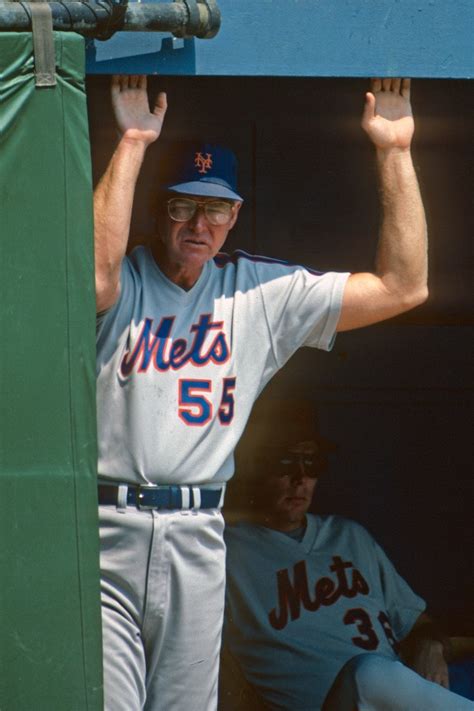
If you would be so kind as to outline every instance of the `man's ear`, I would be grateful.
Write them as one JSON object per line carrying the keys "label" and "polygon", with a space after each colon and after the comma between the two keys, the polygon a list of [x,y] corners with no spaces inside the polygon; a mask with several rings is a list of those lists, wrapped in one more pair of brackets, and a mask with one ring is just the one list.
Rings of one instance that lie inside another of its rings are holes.
{"label": "man's ear", "polygon": [[242,205],[242,202],[235,202],[233,208],[233,214],[230,223],[229,230],[233,228],[233,227],[237,221],[239,212]]}

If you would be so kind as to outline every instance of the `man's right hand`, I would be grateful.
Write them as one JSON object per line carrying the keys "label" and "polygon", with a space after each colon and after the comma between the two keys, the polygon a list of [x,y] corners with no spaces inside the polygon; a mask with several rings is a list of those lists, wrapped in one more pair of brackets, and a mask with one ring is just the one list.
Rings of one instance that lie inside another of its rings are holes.
{"label": "man's right hand", "polygon": [[113,106],[116,120],[122,136],[105,172],[94,192],[95,271],[96,275],[96,303],[98,312],[105,311],[115,303],[120,293],[120,282],[121,264],[126,251],[130,228],[134,196],[137,181],[148,146],[159,138],[167,108],[166,94],[162,92],[158,95],[154,108],[150,112],[146,76],[129,75],[113,76],[111,88]]}
{"label": "man's right hand", "polygon": [[150,108],[147,92],[147,81],[146,76],[130,75],[113,75],[111,89],[112,103],[118,127],[125,139],[140,142],[147,146],[157,140],[161,132],[163,123],[167,108],[167,98],[164,92],[159,92],[152,112]]}

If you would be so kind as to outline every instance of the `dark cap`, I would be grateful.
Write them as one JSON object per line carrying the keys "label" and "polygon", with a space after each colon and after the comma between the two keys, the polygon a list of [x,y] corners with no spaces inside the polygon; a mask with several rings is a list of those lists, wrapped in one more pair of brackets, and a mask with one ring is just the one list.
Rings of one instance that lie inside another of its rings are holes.
{"label": "dark cap", "polygon": [[314,406],[311,402],[300,399],[282,398],[270,398],[262,396],[255,405],[244,434],[237,450],[242,459],[251,460],[271,450],[288,450],[303,442],[311,442],[314,449],[314,453],[322,462],[326,460],[328,454],[336,449],[336,444],[320,435],[318,421]]}
{"label": "dark cap", "polygon": [[172,173],[165,186],[168,191],[208,197],[214,197],[241,201],[244,199],[236,192],[237,186],[237,161],[233,152],[225,147],[204,143],[185,147],[178,158]]}

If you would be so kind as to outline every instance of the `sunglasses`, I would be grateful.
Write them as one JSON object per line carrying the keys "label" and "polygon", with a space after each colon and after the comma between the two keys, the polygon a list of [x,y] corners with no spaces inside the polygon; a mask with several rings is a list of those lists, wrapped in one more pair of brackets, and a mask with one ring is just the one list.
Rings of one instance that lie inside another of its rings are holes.
{"label": "sunglasses", "polygon": [[320,459],[314,454],[285,452],[284,454],[273,456],[275,457],[261,457],[261,463],[265,468],[267,472],[279,477],[288,476],[299,476],[303,470],[305,476],[312,478],[317,478],[320,472]]}
{"label": "sunglasses", "polygon": [[209,223],[214,226],[225,225],[230,221],[234,207],[232,203],[226,202],[221,200],[199,201],[189,198],[172,198],[167,201],[167,209],[169,217],[174,221],[179,222],[185,222],[193,218],[198,208],[202,208],[205,216]]}

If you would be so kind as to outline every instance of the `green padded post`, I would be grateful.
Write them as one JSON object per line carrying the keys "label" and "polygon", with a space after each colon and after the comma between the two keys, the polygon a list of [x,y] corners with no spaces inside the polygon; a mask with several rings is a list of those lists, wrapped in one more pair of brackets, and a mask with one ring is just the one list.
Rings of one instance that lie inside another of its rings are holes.
{"label": "green padded post", "polygon": [[31,33],[0,33],[0,460],[0,711],[98,711],[102,708],[101,641],[99,593],[96,473],[95,368],[92,212],[90,155],[84,83],[84,39],[72,33],[55,33],[57,86],[49,88],[35,88]]}

